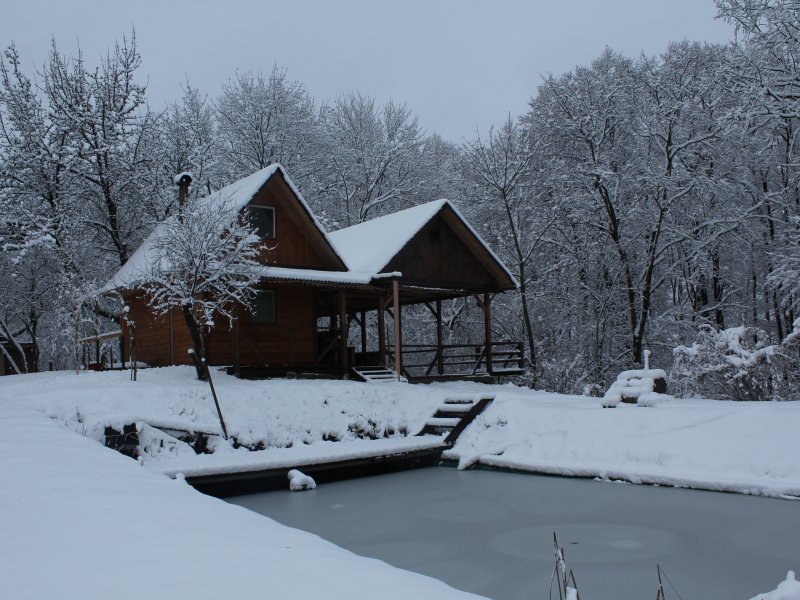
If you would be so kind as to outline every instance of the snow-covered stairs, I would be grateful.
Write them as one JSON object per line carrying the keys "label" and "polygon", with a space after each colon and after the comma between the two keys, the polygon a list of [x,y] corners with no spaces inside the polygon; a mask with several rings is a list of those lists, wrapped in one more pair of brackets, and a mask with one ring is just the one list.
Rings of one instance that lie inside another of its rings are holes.
{"label": "snow-covered stairs", "polygon": [[433,416],[427,420],[423,428],[417,435],[446,435],[444,442],[449,445],[453,445],[458,437],[475,418],[485,410],[494,399],[493,395],[484,395],[470,398],[447,398],[437,409]]}
{"label": "snow-covered stairs", "polygon": [[396,381],[398,380],[397,374],[390,368],[378,366],[360,366],[352,368],[353,373],[362,380],[368,383],[386,383]]}

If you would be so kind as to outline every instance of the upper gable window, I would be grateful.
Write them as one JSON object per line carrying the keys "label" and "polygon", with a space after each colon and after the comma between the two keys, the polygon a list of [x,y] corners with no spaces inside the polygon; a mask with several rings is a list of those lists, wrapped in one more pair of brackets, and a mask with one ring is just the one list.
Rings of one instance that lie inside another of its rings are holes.
{"label": "upper gable window", "polygon": [[248,219],[251,225],[256,231],[257,235],[264,239],[276,239],[276,229],[275,208],[271,207],[251,205],[247,207]]}

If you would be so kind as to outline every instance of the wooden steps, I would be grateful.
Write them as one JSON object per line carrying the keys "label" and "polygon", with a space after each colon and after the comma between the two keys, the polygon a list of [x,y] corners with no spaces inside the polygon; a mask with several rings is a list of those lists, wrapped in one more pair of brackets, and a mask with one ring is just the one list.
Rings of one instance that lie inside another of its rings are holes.
{"label": "wooden steps", "polygon": [[386,383],[398,381],[397,374],[390,368],[378,366],[358,366],[352,368],[352,371],[355,376],[365,382],[370,383]]}
{"label": "wooden steps", "polygon": [[451,398],[445,399],[443,404],[439,406],[433,416],[427,420],[425,425],[417,435],[446,435],[444,443],[451,447],[460,435],[474,420],[480,414],[493,402],[495,396],[487,395],[470,398]]}

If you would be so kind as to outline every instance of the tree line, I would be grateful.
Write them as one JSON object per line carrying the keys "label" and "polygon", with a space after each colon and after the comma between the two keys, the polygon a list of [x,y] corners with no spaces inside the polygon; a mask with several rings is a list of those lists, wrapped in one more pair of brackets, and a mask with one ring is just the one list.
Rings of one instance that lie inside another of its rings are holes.
{"label": "tree line", "polygon": [[[0,270],[0,339],[36,342],[37,361],[66,366],[66,350],[95,319],[93,293],[128,258],[152,227],[178,210],[173,176],[186,170],[194,174],[193,196],[202,196],[275,161],[283,164],[328,230],[344,227],[414,204],[446,196],[454,201],[514,272],[521,287],[495,299],[497,334],[525,341],[528,385],[555,391],[600,393],[622,368],[642,366],[646,349],[660,366],[673,367],[673,379],[683,392],[728,397],[787,398],[797,394],[800,275],[800,165],[796,143],[800,114],[800,4],[794,0],[716,0],[719,16],[737,27],[737,41],[722,45],[676,41],[660,56],[627,57],[606,49],[590,64],[541,80],[523,115],[509,116],[487,133],[453,144],[422,130],[412,109],[393,100],[381,105],[367,95],[355,92],[321,104],[277,65],[268,73],[238,73],[212,99],[187,82],[181,98],[160,111],[149,107],[134,34],[124,39],[92,69],[81,54],[66,58],[53,42],[47,63],[30,76],[13,44],[6,50],[0,71]],[[446,306],[448,336],[481,339],[480,312],[465,299]],[[414,315],[419,337],[433,331],[422,311]],[[113,319],[117,308],[106,304],[98,310]]]}

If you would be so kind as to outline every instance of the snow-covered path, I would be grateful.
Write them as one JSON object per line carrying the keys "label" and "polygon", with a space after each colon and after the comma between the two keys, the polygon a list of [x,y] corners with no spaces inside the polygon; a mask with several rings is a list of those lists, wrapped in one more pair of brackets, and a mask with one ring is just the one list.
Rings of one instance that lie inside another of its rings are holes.
{"label": "snow-covered path", "polygon": [[383,599],[462,599],[478,597],[458,591],[434,579],[393,568],[380,561],[359,557],[311,534],[285,527],[244,509],[200,494],[180,480],[171,480],[62,427],[35,410],[0,397],[0,597],[18,600],[50,598],[84,599],[197,598],[375,598],[377,589]]}

